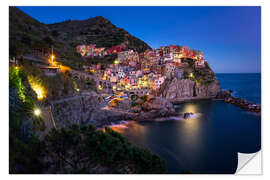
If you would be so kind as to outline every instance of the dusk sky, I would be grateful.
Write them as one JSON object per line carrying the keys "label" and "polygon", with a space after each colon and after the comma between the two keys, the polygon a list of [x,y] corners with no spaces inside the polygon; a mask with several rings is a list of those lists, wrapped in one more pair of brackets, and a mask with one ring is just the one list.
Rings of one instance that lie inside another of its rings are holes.
{"label": "dusk sky", "polygon": [[124,29],[133,35],[144,41],[153,48],[171,44],[188,46],[192,49],[198,49],[203,51],[206,59],[209,63],[211,68],[217,73],[232,73],[255,72],[261,72],[261,11],[260,7],[18,7],[23,11],[43,23],[54,23],[70,19],[73,20],[84,20],[90,17],[101,16],[105,17],[115,25]]}

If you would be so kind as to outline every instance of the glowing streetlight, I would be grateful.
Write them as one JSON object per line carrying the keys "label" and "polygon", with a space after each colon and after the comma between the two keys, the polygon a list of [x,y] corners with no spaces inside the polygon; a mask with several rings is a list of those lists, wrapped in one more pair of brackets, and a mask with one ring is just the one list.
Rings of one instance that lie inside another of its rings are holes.
{"label": "glowing streetlight", "polygon": [[44,98],[42,90],[40,88],[36,88],[38,89],[35,89],[36,95],[37,93],[37,98],[38,100],[42,100]]}
{"label": "glowing streetlight", "polygon": [[190,73],[189,77],[193,78],[194,77],[193,73]]}
{"label": "glowing streetlight", "polygon": [[52,53],[51,58],[51,62],[53,66],[54,63],[54,59],[55,57]]}
{"label": "glowing streetlight", "polygon": [[40,83],[39,79],[36,78],[32,76],[28,76],[27,79],[28,77],[28,81],[33,91],[36,93],[37,97],[37,98],[39,101],[44,99],[45,97],[46,99],[46,90],[44,86]]}
{"label": "glowing streetlight", "polygon": [[101,85],[98,85],[99,90],[102,90],[103,89]]}
{"label": "glowing streetlight", "polygon": [[34,115],[36,116],[40,116],[41,112],[41,110],[37,108],[34,110]]}
{"label": "glowing streetlight", "polygon": [[51,58],[51,62],[53,66],[53,62],[55,55],[54,57],[53,50],[53,45],[52,47]]}

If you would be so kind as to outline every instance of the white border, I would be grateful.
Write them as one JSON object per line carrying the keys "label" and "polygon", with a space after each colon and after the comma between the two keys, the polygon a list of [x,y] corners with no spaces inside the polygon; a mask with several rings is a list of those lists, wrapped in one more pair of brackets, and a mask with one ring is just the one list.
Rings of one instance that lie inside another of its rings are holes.
{"label": "white border", "polygon": [[26,175],[22,176],[12,175],[8,175],[8,99],[8,60],[8,6],[21,6],[23,5],[28,6],[32,5],[37,6],[94,6],[107,6],[111,5],[114,6],[133,5],[137,6],[141,5],[152,6],[262,6],[262,77],[262,122],[262,144],[263,154],[263,176],[244,176],[222,175],[168,175],[164,176],[154,175],[127,176],[121,175],[116,175],[108,177],[107,175],[99,175],[95,176],[91,175],[81,175],[77,177],[80,178],[87,179],[91,178],[122,179],[152,178],[156,179],[171,178],[176,179],[189,177],[188,178],[212,179],[223,178],[238,178],[242,179],[255,178],[265,178],[269,179],[269,166],[264,162],[269,162],[269,156],[267,152],[270,152],[269,142],[265,141],[270,139],[269,131],[270,125],[270,118],[266,108],[270,107],[268,102],[269,98],[270,87],[268,78],[270,71],[268,71],[270,58],[269,55],[269,37],[270,29],[269,22],[270,13],[269,0],[162,0],[138,0],[131,2],[127,0],[58,0],[1,0],[0,9],[1,26],[0,30],[1,40],[0,46],[1,52],[0,66],[2,69],[0,78],[2,85],[0,89],[1,109],[1,131],[0,141],[1,143],[1,164],[0,168],[1,172],[1,178],[6,179],[6,178],[35,179],[61,178],[72,179],[77,178],[72,176],[61,176],[63,175],[53,176],[42,175],[40,176]]}

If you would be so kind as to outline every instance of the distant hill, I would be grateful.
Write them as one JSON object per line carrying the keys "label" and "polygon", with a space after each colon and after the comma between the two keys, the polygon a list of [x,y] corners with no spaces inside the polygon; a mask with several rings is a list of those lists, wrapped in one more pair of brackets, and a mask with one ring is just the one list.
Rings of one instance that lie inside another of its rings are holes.
{"label": "distant hill", "polygon": [[129,49],[133,49],[140,52],[144,51],[150,48],[146,43],[139,39],[133,36],[123,29],[115,26],[110,21],[105,18],[101,16],[96,17],[87,19],[88,20],[73,20],[47,25],[51,30],[58,34],[59,32],[59,39],[77,44],[87,44],[91,43],[97,45],[97,47],[110,47],[122,44],[123,42]]}
{"label": "distant hill", "polygon": [[9,10],[9,39],[10,55],[14,55],[18,53],[27,53],[31,48],[36,47],[48,47],[55,42],[46,42],[51,38],[51,31],[46,25],[39,22],[22,11],[15,7],[10,7]]}
{"label": "distant hill", "polygon": [[60,57],[72,60],[80,59],[80,56],[76,52],[75,46],[82,44],[96,44],[97,47],[104,47],[108,48],[116,45],[125,44],[128,49],[132,49],[141,52],[152,48],[141,40],[133,36],[123,29],[117,27],[104,17],[99,16],[85,20],[70,20],[53,24],[44,24],[39,22],[16,7],[9,7],[9,23],[10,55],[11,56],[22,54],[30,53],[33,48],[44,48],[49,50],[53,44],[55,52],[59,58]]}

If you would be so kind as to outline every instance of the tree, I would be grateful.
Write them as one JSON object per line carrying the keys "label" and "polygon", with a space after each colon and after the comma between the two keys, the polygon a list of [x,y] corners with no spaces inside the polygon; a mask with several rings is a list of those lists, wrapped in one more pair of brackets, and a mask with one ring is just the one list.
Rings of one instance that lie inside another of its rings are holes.
{"label": "tree", "polygon": [[32,42],[32,40],[30,36],[26,33],[25,32],[21,40],[22,43],[27,45],[30,46]]}
{"label": "tree", "polygon": [[108,128],[103,131],[97,130],[94,126],[72,125],[68,128],[54,129],[46,136],[44,142],[46,149],[47,164],[49,165],[49,173],[165,173],[165,165],[164,160],[160,159],[160,157],[147,150],[132,146],[124,137]]}
{"label": "tree", "polygon": [[53,41],[49,36],[45,36],[47,37],[43,38],[43,40],[46,44],[50,46],[53,45]]}
{"label": "tree", "polygon": [[52,36],[57,37],[59,36],[59,34],[57,30],[53,30],[52,32]]}
{"label": "tree", "polygon": [[10,41],[9,46],[9,56],[12,57],[18,57],[22,55],[23,51],[22,47],[20,43],[15,41]]}
{"label": "tree", "polygon": [[[9,74],[9,138],[9,173],[18,173],[20,174],[25,173],[29,174],[34,173],[41,173],[43,169],[42,159],[43,157],[43,148],[42,144],[39,140],[36,135],[37,126],[40,126],[35,123],[37,119],[33,116],[32,111],[34,107],[34,103],[28,91],[27,87],[30,87],[24,85],[26,78],[22,70],[11,67]],[[38,120],[41,122],[41,119]]]}

